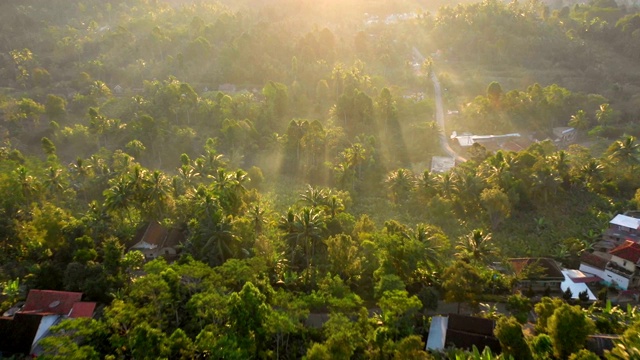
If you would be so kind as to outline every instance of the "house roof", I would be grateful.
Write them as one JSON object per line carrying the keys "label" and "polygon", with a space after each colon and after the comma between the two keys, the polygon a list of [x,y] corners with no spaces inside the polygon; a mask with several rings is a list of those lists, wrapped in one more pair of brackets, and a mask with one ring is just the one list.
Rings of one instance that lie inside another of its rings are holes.
{"label": "house roof", "polygon": [[469,349],[475,345],[478,349],[482,349],[488,347],[494,352],[500,352],[501,348],[499,342],[493,333],[495,323],[493,320],[470,316],[455,314],[448,314],[448,324],[446,332],[446,343],[455,345],[456,347]]}
{"label": "house roof", "polygon": [[615,225],[621,226],[632,229],[636,229],[640,228],[640,219],[639,219],[632,217],[626,215],[618,214],[610,222],[610,224]]}
{"label": "house roof", "polygon": [[464,348],[469,349],[475,346],[480,350],[488,346],[493,352],[500,352],[501,348],[499,342],[493,334],[495,323],[493,320],[470,316],[455,314],[450,314],[446,316],[433,316],[427,341],[426,349],[435,350],[442,350],[448,344],[452,344],[459,348]]}
{"label": "house roof", "polygon": [[161,246],[168,233],[168,230],[158,223],[156,222],[150,222],[147,226],[140,240],[152,245]]}
{"label": "house roof", "polygon": [[78,292],[71,292],[48,290],[41,290],[34,289],[30,290],[23,308],[21,312],[48,313],[62,315],[68,315],[76,302],[81,302],[82,293]]}
{"label": "house roof", "polygon": [[139,228],[129,247],[131,249],[152,249],[166,247],[174,247],[184,241],[184,234],[178,229],[169,229],[154,221],[152,221]]}
{"label": "house roof", "polygon": [[581,263],[588,265],[601,270],[604,270],[611,256],[611,255],[605,253],[599,252],[590,253],[588,252],[584,252],[581,256]]}
{"label": "house roof", "polygon": [[613,249],[608,253],[619,257],[625,260],[630,261],[634,263],[638,263],[640,259],[640,244],[637,243],[631,240],[625,240],[625,242],[619,246]]}
{"label": "house roof", "polygon": [[591,275],[592,274],[587,274],[579,270],[573,269],[562,269],[562,272],[565,276],[565,278],[569,278],[572,282],[577,283],[581,283],[598,282],[602,280],[600,277]]}
{"label": "house roof", "polygon": [[92,318],[96,307],[96,302],[76,302],[73,306],[69,314],[69,318]]}
{"label": "house roof", "polygon": [[519,275],[528,268],[533,267],[538,267],[540,271],[534,271],[534,275],[530,275],[525,279],[530,280],[542,279],[549,280],[557,280],[562,281],[564,280],[564,276],[560,268],[553,259],[547,258],[514,258],[509,260],[515,273]]}
{"label": "house roof", "polygon": [[3,355],[20,354],[29,354],[34,340],[38,331],[42,319],[45,315],[41,314],[25,313],[17,313],[14,317],[8,318],[4,317],[0,318],[0,351]]}

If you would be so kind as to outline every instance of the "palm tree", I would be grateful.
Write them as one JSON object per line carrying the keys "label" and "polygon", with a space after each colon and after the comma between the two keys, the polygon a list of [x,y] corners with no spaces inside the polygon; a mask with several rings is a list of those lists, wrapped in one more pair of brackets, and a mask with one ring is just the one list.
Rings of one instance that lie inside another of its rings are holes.
{"label": "palm tree", "polygon": [[555,171],[562,180],[563,184],[568,185],[569,181],[569,176],[570,164],[568,154],[564,150],[560,150],[552,156],[551,156],[550,160],[552,169]]}
{"label": "palm tree", "polygon": [[597,159],[591,158],[587,163],[580,168],[581,175],[582,175],[584,180],[583,185],[590,188],[593,184],[601,184],[602,175],[604,170],[604,167],[601,162]]}
{"label": "palm tree", "polygon": [[455,180],[451,172],[446,172],[437,175],[437,181],[438,181],[436,185],[441,195],[442,196],[447,199],[452,200],[456,189],[455,184]]}
{"label": "palm tree", "polygon": [[547,203],[549,194],[555,194],[560,183],[561,179],[556,172],[549,167],[545,166],[533,173],[532,178],[531,191],[536,194],[541,195],[544,203]]}
{"label": "palm tree", "polygon": [[312,185],[307,185],[307,188],[304,193],[300,195],[300,201],[313,208],[322,207],[327,206],[328,195],[328,191],[325,189],[320,188],[320,189],[310,186]]}
{"label": "palm tree", "polygon": [[361,180],[362,170],[362,164],[366,158],[366,149],[359,143],[355,143],[344,151],[344,156],[347,163],[349,167],[356,170],[357,178]]}
{"label": "palm tree", "polygon": [[568,123],[569,126],[575,128],[578,132],[578,134],[580,134],[589,127],[589,120],[585,111],[583,110],[579,110],[575,113],[577,114],[572,115]]}
{"label": "palm tree", "polygon": [[144,190],[145,198],[149,215],[156,220],[163,218],[165,214],[165,210],[169,205],[171,201],[171,188],[168,178],[161,172],[157,170],[145,179]]}
{"label": "palm tree", "polygon": [[475,229],[465,236],[461,238],[455,248],[457,252],[456,256],[462,260],[468,262],[474,261],[480,263],[486,263],[492,259],[498,257],[498,250],[492,241],[492,237],[491,233],[484,232],[482,229]]}
{"label": "palm tree", "polygon": [[248,214],[250,218],[253,225],[253,228],[256,235],[260,235],[262,233],[264,224],[266,224],[267,220],[265,217],[266,209],[260,204],[255,204],[250,210]]}
{"label": "palm tree", "polygon": [[[282,217],[278,227],[285,232],[285,238],[291,248],[291,256],[290,263],[296,267],[295,258],[295,254],[301,249],[305,256],[306,268],[308,272],[315,272],[314,266],[316,265],[316,249],[320,241],[325,230],[324,218],[322,213],[313,208],[303,208],[297,215],[290,208],[286,216]],[[314,282],[315,276],[311,276],[311,280],[308,276],[306,280]]]}
{"label": "palm tree", "polygon": [[342,189],[353,189],[355,180],[355,171],[350,167],[346,161],[344,161],[334,166],[334,172],[335,180],[338,186]]}
{"label": "palm tree", "polygon": [[474,171],[468,171],[461,168],[455,168],[453,171],[457,180],[454,184],[455,186],[455,190],[463,204],[466,212],[474,211],[474,207],[478,205],[477,199],[479,198],[484,186],[482,178],[476,175]]}
{"label": "palm tree", "polygon": [[129,223],[133,223],[131,209],[134,196],[129,180],[122,176],[110,181],[110,187],[104,192],[105,202],[105,209],[108,211],[115,212],[126,211]]}
{"label": "palm tree", "polygon": [[437,178],[436,174],[432,174],[427,170],[425,170],[422,175],[422,176],[417,179],[417,184],[419,192],[425,196],[425,197],[430,198],[436,194],[437,194]]}
{"label": "palm tree", "polygon": [[178,174],[180,178],[183,182],[186,189],[186,191],[192,191],[196,180],[201,174],[192,166],[188,164],[183,164],[178,170]]}
{"label": "palm tree", "polygon": [[601,104],[598,110],[596,110],[596,118],[599,124],[603,125],[608,125],[611,119],[613,111],[610,107],[610,105],[606,103],[602,104]]}
{"label": "palm tree", "polygon": [[613,161],[615,163],[622,163],[630,167],[631,171],[633,171],[633,169],[639,162],[640,144],[638,144],[634,136],[625,136],[625,137],[615,142],[607,149],[608,159]]}
{"label": "palm tree", "polygon": [[345,207],[342,201],[339,197],[335,195],[331,195],[328,202],[327,209],[332,220],[333,219],[334,219],[338,212],[344,211]]}
{"label": "palm tree", "polygon": [[82,158],[78,157],[74,163],[70,163],[68,167],[72,175],[73,187],[78,191],[82,193],[84,199],[87,203],[86,188],[86,183],[87,179],[91,176],[92,165],[86,162]]}
{"label": "palm tree", "polygon": [[415,185],[415,179],[414,175],[410,170],[401,168],[396,170],[389,173],[385,181],[392,195],[393,201],[395,203],[403,203],[408,197],[410,192],[414,189]]}
{"label": "palm tree", "polygon": [[232,222],[230,217],[220,217],[218,221],[211,221],[205,226],[200,225],[194,233],[195,237],[204,242],[203,246],[196,251],[200,258],[204,260],[212,266],[222,265],[228,259],[235,255],[235,248],[234,244],[237,240],[237,236],[232,233]]}
{"label": "palm tree", "polygon": [[47,169],[47,177],[44,181],[44,185],[47,190],[49,194],[55,196],[56,198],[63,192],[66,187],[65,185],[66,181],[63,177],[63,173],[62,169],[52,166]]}
{"label": "palm tree", "polygon": [[440,250],[434,242],[434,236],[433,232],[429,227],[429,225],[421,224],[417,224],[415,230],[411,230],[407,233],[404,236],[423,245],[422,259],[423,263],[429,270],[433,271],[442,264],[442,255]]}
{"label": "palm tree", "polygon": [[36,178],[30,175],[28,170],[23,166],[21,165],[14,171],[23,196],[25,200],[25,204],[30,204],[33,196],[37,193],[39,186],[37,182]]}

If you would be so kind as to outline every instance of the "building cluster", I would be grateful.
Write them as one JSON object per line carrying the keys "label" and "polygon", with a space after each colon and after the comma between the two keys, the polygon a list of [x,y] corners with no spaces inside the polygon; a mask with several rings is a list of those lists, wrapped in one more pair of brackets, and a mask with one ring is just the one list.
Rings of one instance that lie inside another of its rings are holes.
{"label": "building cluster", "polygon": [[609,228],[604,232],[602,240],[595,245],[595,252],[582,254],[580,270],[596,277],[605,285],[635,294],[640,285],[640,212],[628,212],[624,214],[617,214],[610,222]]}

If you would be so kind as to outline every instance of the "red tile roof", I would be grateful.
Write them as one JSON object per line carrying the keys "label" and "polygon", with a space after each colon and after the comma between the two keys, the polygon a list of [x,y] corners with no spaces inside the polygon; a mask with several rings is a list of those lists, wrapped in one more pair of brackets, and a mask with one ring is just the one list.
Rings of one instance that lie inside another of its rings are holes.
{"label": "red tile roof", "polygon": [[70,292],[47,290],[41,290],[31,289],[27,297],[26,302],[21,312],[50,313],[61,315],[68,315],[74,305],[74,304],[81,301],[82,293],[78,292]]}
{"label": "red tile roof", "polygon": [[96,302],[78,302],[73,305],[69,317],[74,318],[89,318],[93,317],[93,314],[96,306]]}
{"label": "red tile roof", "polygon": [[631,240],[625,240],[625,242],[619,246],[613,249],[608,253],[619,257],[625,260],[633,262],[635,265],[640,259],[640,244],[637,243]]}

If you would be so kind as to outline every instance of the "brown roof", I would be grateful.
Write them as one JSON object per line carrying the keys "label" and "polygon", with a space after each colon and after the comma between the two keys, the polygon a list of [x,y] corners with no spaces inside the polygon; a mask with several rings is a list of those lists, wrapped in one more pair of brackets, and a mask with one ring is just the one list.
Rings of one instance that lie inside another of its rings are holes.
{"label": "brown roof", "polygon": [[185,242],[185,237],[184,233],[180,230],[175,228],[170,230],[165,242],[163,245],[165,247],[175,247]]}
{"label": "brown roof", "polygon": [[131,248],[141,241],[143,241],[149,244],[154,245],[159,248],[166,247],[174,247],[184,242],[185,238],[183,232],[178,229],[169,229],[154,221],[152,221],[139,228],[128,247]]}
{"label": "brown roof", "polygon": [[169,231],[157,222],[150,222],[146,228],[144,233],[140,240],[144,241],[150,244],[161,246],[166,237]]}
{"label": "brown roof", "polygon": [[519,275],[528,268],[535,267],[539,268],[539,271],[534,271],[534,274],[540,276],[528,276],[528,280],[544,279],[546,280],[557,279],[564,282],[564,276],[561,270],[554,260],[549,258],[514,258],[509,260],[515,273]]}
{"label": "brown roof", "polygon": [[598,269],[604,270],[608,261],[609,260],[605,258],[594,253],[584,252],[581,256],[581,260],[580,258],[581,263],[583,263]]}

